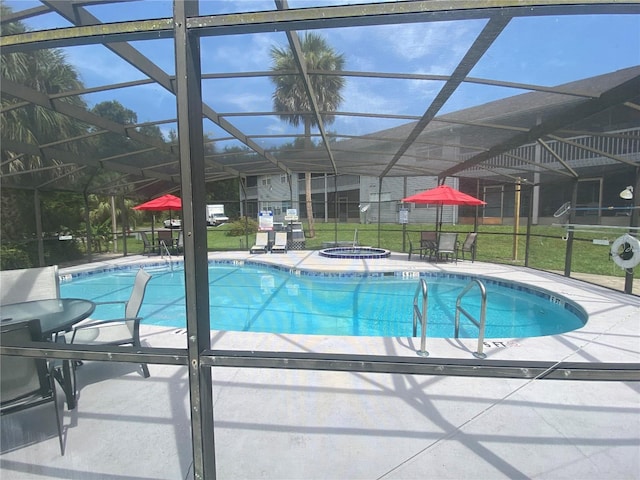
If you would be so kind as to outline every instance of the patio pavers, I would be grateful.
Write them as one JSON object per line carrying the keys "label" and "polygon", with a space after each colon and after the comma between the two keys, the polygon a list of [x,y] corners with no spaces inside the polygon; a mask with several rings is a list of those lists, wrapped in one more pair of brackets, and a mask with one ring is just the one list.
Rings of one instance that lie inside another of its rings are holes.
{"label": "patio pavers", "polygon": [[[451,478],[637,478],[640,467],[640,402],[638,383],[502,379],[257,369],[217,368],[212,370],[217,478],[327,479],[342,478]],[[3,478],[161,479],[192,478],[187,368],[150,365],[151,378],[143,379],[136,365],[87,362],[78,370],[79,402],[77,411],[63,411],[67,454],[60,457],[54,423],[47,425],[46,405],[34,415],[18,414],[2,418],[2,453],[0,460]],[[487,347],[488,358],[547,360],[640,362],[640,298],[547,273],[500,265],[465,262],[433,265],[415,261],[406,262],[406,255],[395,254],[387,261],[330,260],[330,268],[402,269],[408,271],[445,268],[461,272],[471,271],[536,284],[571,297],[592,314],[586,327],[563,335],[513,340],[507,345]],[[398,338],[305,336],[212,331],[212,348],[240,350],[379,354],[415,356],[420,339]],[[475,340],[427,339],[431,357],[472,358]],[[142,342],[151,346],[186,347],[186,331],[144,325]],[[317,268],[328,263],[313,252],[289,252],[284,255],[260,255],[260,261],[288,264],[293,268]],[[210,258],[256,259],[242,252],[231,254],[210,254]],[[139,257],[127,261],[150,261]]]}

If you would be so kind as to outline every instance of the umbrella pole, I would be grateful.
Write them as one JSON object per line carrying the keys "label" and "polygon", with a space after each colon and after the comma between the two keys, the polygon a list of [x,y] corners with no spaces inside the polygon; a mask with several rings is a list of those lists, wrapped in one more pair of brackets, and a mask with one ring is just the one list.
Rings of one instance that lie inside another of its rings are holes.
{"label": "umbrella pole", "polygon": [[169,210],[170,214],[170,218],[169,227],[170,233],[171,243],[173,243],[173,233],[172,216],[172,210]]}
{"label": "umbrella pole", "polygon": [[152,239],[151,251],[154,253],[155,253],[155,244],[156,246],[154,235],[155,214],[156,213],[153,213],[152,216],[152,223],[151,227]]}

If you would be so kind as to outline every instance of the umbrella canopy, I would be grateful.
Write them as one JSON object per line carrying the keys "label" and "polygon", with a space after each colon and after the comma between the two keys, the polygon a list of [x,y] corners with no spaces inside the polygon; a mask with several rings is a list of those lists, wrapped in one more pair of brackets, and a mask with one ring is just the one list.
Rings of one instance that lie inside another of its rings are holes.
{"label": "umbrella canopy", "polygon": [[[165,195],[154,199],[134,207],[132,208],[135,210],[143,210],[155,212],[155,211],[176,210],[182,210],[182,204],[180,198],[170,194]],[[155,251],[155,238],[154,233],[155,215],[154,213],[151,225],[151,231],[153,250],[151,251]]]}
{"label": "umbrella canopy", "polygon": [[402,202],[407,203],[415,203],[441,205],[467,205],[474,206],[487,204],[483,201],[452,188],[447,185],[440,185],[438,187],[421,192],[403,199]]}
{"label": "umbrella canopy", "polygon": [[181,210],[182,206],[180,198],[170,194],[165,195],[136,206],[132,209],[139,210],[159,211],[172,210]]}

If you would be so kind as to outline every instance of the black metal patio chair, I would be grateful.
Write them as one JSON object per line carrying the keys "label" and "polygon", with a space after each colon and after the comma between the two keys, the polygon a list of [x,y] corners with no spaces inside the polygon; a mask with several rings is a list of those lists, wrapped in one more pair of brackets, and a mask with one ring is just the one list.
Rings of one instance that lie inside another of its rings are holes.
{"label": "black metal patio chair", "polygon": [[[61,455],[64,455],[64,445],[54,375],[54,363],[48,364],[46,359],[6,355],[2,355],[0,362],[0,416],[36,407],[51,401],[54,405],[56,424],[59,440]],[[0,333],[3,344],[23,344],[29,341],[42,341],[42,336],[39,319],[0,326]]]}
{"label": "black metal patio chair", "polygon": [[459,253],[463,254],[462,255],[462,259],[465,260],[465,252],[471,253],[471,258],[473,263],[475,261],[476,253],[476,244],[478,232],[469,232],[467,236],[462,244],[458,244],[458,251],[457,256],[460,257]]}

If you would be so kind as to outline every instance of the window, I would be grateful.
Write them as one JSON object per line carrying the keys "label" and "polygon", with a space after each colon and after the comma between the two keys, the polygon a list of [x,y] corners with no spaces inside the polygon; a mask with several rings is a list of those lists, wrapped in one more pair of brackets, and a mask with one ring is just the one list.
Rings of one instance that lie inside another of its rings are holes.
{"label": "window", "polygon": [[246,186],[249,187],[257,187],[257,181],[258,177],[256,176],[247,176],[246,181]]}
{"label": "window", "polygon": [[387,192],[386,193],[384,192],[380,194],[380,200],[377,192],[373,193],[370,193],[370,199],[369,201],[373,203],[378,201],[383,202],[387,202],[391,201],[391,194]]}
{"label": "window", "polygon": [[271,177],[262,177],[261,181],[261,185],[266,187],[271,185]]}
{"label": "window", "polygon": [[280,183],[282,184],[286,184],[288,183],[288,179],[286,174],[281,174],[280,177]]}

